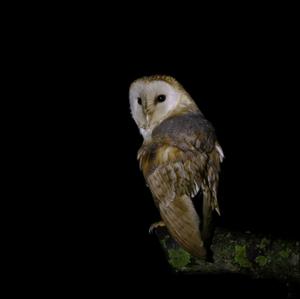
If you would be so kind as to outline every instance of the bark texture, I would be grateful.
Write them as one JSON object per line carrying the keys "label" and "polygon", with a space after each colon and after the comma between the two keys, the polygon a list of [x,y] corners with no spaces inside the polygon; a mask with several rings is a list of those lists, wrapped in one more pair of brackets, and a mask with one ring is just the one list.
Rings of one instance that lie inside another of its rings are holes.
{"label": "bark texture", "polygon": [[208,262],[192,256],[179,246],[171,237],[165,228],[158,228],[156,232],[171,267],[177,272],[183,272],[191,274],[213,274],[236,273],[248,275],[253,278],[264,279],[275,279],[289,283],[300,285],[300,241],[292,240],[275,239],[270,236],[264,236],[248,233],[232,232],[222,228],[216,228],[211,247],[213,254],[213,262]]}

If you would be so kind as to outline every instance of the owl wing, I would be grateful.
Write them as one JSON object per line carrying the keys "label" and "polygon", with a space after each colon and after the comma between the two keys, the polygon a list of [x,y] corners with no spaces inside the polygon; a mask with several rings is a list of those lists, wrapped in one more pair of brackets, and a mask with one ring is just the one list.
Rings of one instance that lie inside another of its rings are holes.
{"label": "owl wing", "polygon": [[[197,111],[196,113],[189,113],[169,118],[160,124],[153,132],[153,141],[159,142],[163,144],[167,143],[181,150],[183,154],[182,160],[187,161],[186,165],[192,170],[192,174],[198,187],[197,193],[201,187],[204,197],[203,204],[203,214],[207,211],[215,209],[220,215],[217,199],[217,189],[220,167],[220,163],[224,156],[221,148],[217,141],[214,129],[210,122],[206,120],[201,112]],[[193,183],[194,179],[190,182]]]}
{"label": "owl wing", "polygon": [[[191,198],[199,189],[195,179],[193,183],[193,167],[192,163],[188,161],[184,161],[184,153],[177,153],[176,156],[180,159],[164,159],[165,163],[157,167],[147,178],[148,185],[153,195],[160,212],[160,214],[170,233],[177,242],[185,249],[193,255],[198,257],[202,257],[206,255],[206,251],[203,244],[199,227],[200,221],[192,202]],[[168,146],[165,150],[170,153],[178,150]]]}
{"label": "owl wing", "polygon": [[[185,249],[193,255],[201,258],[207,254],[203,244],[203,239],[199,228],[200,220],[192,202],[192,198],[198,193],[199,189],[208,184],[207,174],[211,156],[215,150],[215,139],[202,131],[197,134],[190,131],[187,138],[177,135],[178,138],[169,138],[170,136],[160,136],[150,144],[143,146],[139,154],[140,164],[148,185],[151,191],[162,218],[173,238]],[[210,205],[217,207],[216,202]]]}

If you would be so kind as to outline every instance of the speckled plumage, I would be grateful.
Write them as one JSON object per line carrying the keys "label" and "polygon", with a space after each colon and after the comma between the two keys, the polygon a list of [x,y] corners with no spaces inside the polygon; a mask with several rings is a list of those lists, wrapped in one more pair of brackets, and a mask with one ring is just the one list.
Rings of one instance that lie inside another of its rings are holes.
{"label": "speckled plumage", "polygon": [[[138,82],[137,89],[142,91],[139,93],[149,95],[143,91],[143,83],[147,86],[148,82],[163,81],[176,90],[176,94],[171,93],[168,95],[169,87],[166,88],[167,100],[171,101],[171,111],[162,107],[161,119],[151,123],[147,117],[148,112],[144,111],[147,121],[143,126],[151,132],[146,137],[143,144],[138,153],[138,159],[146,181],[152,193],[155,203],[159,210],[163,221],[174,239],[185,249],[194,256],[201,257],[206,256],[206,244],[210,234],[211,214],[214,209],[219,213],[219,208],[217,198],[217,190],[221,160],[224,156],[217,140],[213,126],[207,121],[190,96],[174,78],[165,76],[153,76],[141,78],[133,83]],[[201,190],[203,195],[202,224],[193,204],[193,199]],[[149,101],[156,96],[155,86],[150,90],[151,96],[145,100]],[[165,87],[158,84],[159,93],[163,92]],[[160,109],[159,104],[153,104],[153,109]],[[131,97],[131,105],[134,105],[134,99]],[[136,120],[139,125],[144,121]],[[142,104],[141,110],[145,108]]]}

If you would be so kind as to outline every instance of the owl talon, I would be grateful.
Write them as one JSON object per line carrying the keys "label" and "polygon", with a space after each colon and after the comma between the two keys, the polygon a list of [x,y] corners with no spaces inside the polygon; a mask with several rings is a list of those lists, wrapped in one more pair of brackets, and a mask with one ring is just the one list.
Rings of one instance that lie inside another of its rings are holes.
{"label": "owl talon", "polygon": [[155,229],[159,227],[164,227],[165,225],[166,224],[162,221],[158,221],[160,222],[156,222],[151,225],[149,229],[149,234],[152,234]]}

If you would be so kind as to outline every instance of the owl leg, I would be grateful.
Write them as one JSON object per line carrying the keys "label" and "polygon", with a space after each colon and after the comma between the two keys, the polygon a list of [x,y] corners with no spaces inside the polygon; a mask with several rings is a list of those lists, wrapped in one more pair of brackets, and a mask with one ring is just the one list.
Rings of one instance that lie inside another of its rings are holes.
{"label": "owl leg", "polygon": [[158,228],[159,227],[164,227],[165,225],[166,224],[162,221],[158,221],[160,222],[156,222],[151,225],[149,229],[149,234],[153,233],[154,229]]}

